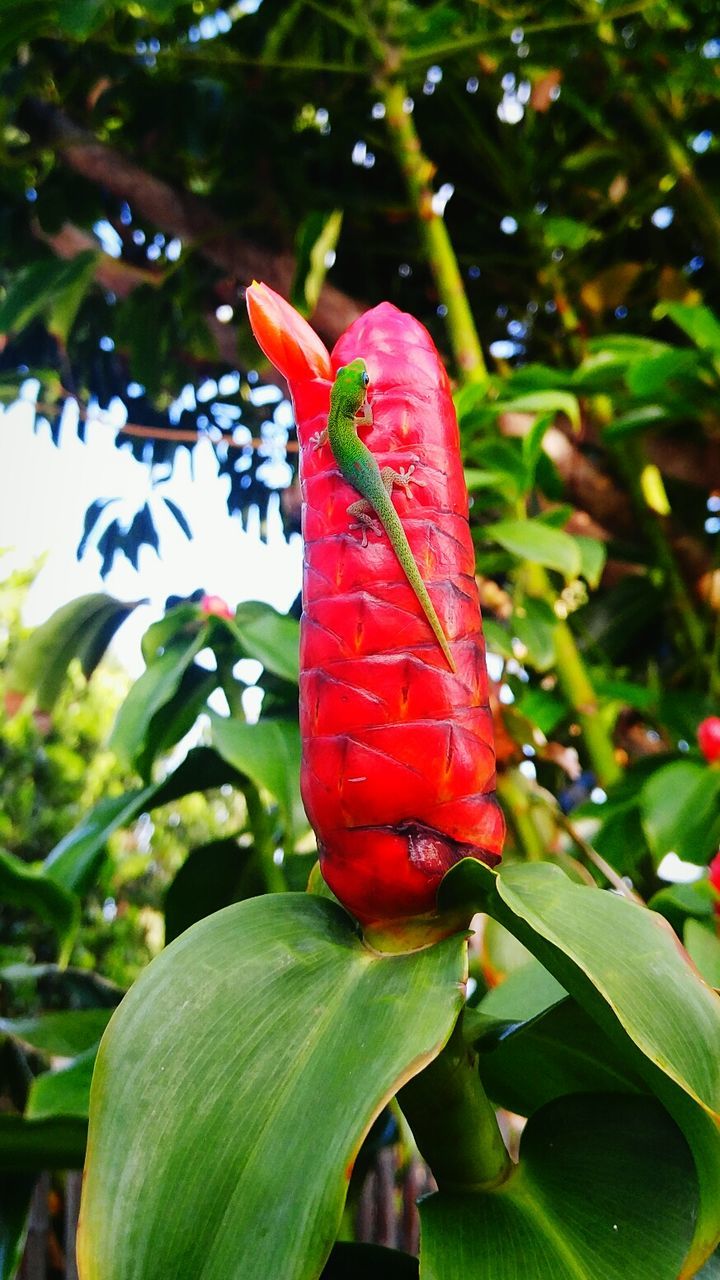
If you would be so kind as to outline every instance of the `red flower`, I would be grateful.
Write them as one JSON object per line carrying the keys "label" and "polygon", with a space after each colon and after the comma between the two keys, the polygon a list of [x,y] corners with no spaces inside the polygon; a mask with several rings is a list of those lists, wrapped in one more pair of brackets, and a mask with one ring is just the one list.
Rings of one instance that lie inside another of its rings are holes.
{"label": "red flower", "polygon": [[[500,857],[505,824],[494,794],[495,762],[486,666],[458,430],[447,376],[428,332],[415,319],[385,302],[359,318],[339,340],[330,358],[308,325],[280,297],[265,287],[253,285],[247,292],[251,323],[260,346],[290,383],[299,431],[305,553],[301,653],[302,794],[318,843],[323,876],[342,903],[365,923],[431,912],[443,873],[462,857],[471,856],[493,865]],[[347,508],[358,496],[339,474],[328,447],[316,448],[312,437],[326,425],[333,370],[362,355],[369,371],[373,425],[361,433],[381,465],[416,468],[417,486],[394,500],[452,649],[458,672],[452,673],[386,537],[372,538],[366,549],[351,528]]]}
{"label": "red flower", "polygon": [[710,863],[708,869],[708,879],[711,886],[715,889],[717,896],[714,906],[714,910],[716,915],[720,916],[720,850]]}
{"label": "red flower", "polygon": [[708,764],[720,760],[720,716],[710,716],[703,720],[698,727],[697,736],[700,749]]}

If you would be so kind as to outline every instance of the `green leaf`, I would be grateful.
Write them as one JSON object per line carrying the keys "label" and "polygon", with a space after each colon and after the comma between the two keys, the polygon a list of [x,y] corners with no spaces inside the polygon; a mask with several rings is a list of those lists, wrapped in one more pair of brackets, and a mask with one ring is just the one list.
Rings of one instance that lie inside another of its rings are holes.
{"label": "green leaf", "polygon": [[170,642],[160,657],[155,658],[134,684],[119,710],[110,738],[109,745],[123,761],[131,766],[137,763],[138,757],[142,754],[146,735],[153,717],[169,703],[176,693],[184,674],[201,648],[206,644],[206,632],[203,628],[189,640],[181,635],[176,641]]}
{"label": "green leaf", "polygon": [[494,1192],[457,1194],[442,1192],[421,1202],[421,1280],[594,1280],[676,1280],[691,1240],[697,1201],[696,1182],[688,1149],[680,1132],[654,1099],[604,1094],[563,1098],[540,1109],[529,1121],[522,1138],[519,1166],[506,1184]]}
{"label": "green leaf", "polygon": [[106,1008],[75,1010],[41,1014],[24,1018],[0,1018],[0,1033],[14,1037],[42,1052],[53,1056],[74,1057],[98,1043],[114,1010]]}
{"label": "green leaf", "polygon": [[[613,1092],[646,1092],[646,1087],[627,1058],[575,1001],[566,998],[527,1022],[516,1023],[497,1019],[488,1019],[483,1001],[477,1008],[479,1036],[473,1042],[479,1056],[479,1071],[486,1090],[495,1103],[520,1115],[528,1116],[545,1104],[567,1094]],[[470,1031],[473,1023],[469,1010],[465,1019]]]}
{"label": "green leaf", "polygon": [[568,418],[574,430],[580,430],[580,411],[577,397],[570,392],[556,389],[536,391],[498,402],[495,407],[500,412],[507,412],[550,415],[561,413]]}
{"label": "green leaf", "polygon": [[81,1169],[85,1158],[87,1132],[87,1122],[76,1117],[54,1117],[50,1119],[29,1120],[19,1116],[0,1113],[0,1172],[8,1171],[15,1176],[20,1173],[30,1172],[37,1173],[50,1169]]}
{"label": "green leaf", "polygon": [[241,846],[235,838],[229,838],[210,842],[190,851],[167,891],[165,899],[165,939],[167,944],[197,921],[230,904],[263,892],[266,886],[253,846]]}
{"label": "green leaf", "polygon": [[[101,1045],[92,1092],[90,1141],[78,1249],[82,1279],[166,1280],[170,1276],[203,1275],[203,1279],[310,1280],[319,1275],[337,1232],[351,1164],[375,1116],[398,1088],[435,1056],[451,1031],[460,1007],[465,945],[458,936],[415,954],[381,956],[365,947],[342,909],[308,894],[260,897],[230,907],[193,927],[146,968],[118,1011]],[[292,1195],[271,1195],[279,1170]]]}
{"label": "green leaf", "polygon": [[544,216],[538,223],[541,234],[548,248],[560,248],[572,251],[579,251],[592,241],[598,240],[602,236],[600,232],[584,223],[572,218],[564,216]]}
{"label": "green leaf", "polygon": [[58,1116],[74,1116],[87,1120],[89,1112],[90,1088],[96,1056],[96,1047],[94,1046],[73,1060],[71,1064],[59,1070],[44,1072],[33,1079],[24,1115],[29,1119],[43,1119]]}
{"label": "green leaf", "polygon": [[291,286],[290,301],[303,315],[310,315],[314,310],[327,275],[330,255],[334,256],[343,221],[343,210],[337,209],[330,212],[314,211],[306,215],[301,224],[295,242],[295,275]]}
{"label": "green leaf", "polygon": [[708,307],[701,305],[694,305],[678,302],[662,302],[655,309],[653,317],[657,318],[667,315],[699,348],[715,355],[720,354],[720,320]]}
{"label": "green leaf", "polygon": [[606,427],[603,433],[605,439],[609,440],[641,432],[660,423],[668,422],[672,416],[669,412],[667,406],[660,404],[640,405],[617,417]]}
{"label": "green leaf", "polygon": [[63,32],[80,41],[87,39],[103,22],[113,7],[106,0],[60,0],[58,7],[58,24]]}
{"label": "green leaf", "polygon": [[650,898],[647,906],[663,915],[682,938],[687,917],[698,919],[711,920],[714,914],[714,895],[708,880],[704,878],[690,883],[675,883],[661,889]]}
{"label": "green leaf", "polygon": [[67,266],[73,268],[72,274],[68,274],[48,306],[48,331],[65,346],[74,324],[77,314],[89,287],[94,280],[96,265],[100,255],[94,251],[84,251],[68,261]]}
{"label": "green leaf", "polygon": [[587,582],[591,589],[595,589],[599,586],[607,556],[606,548],[604,543],[596,539],[582,535],[574,535],[576,543],[579,547],[581,562],[580,574]]}
{"label": "green leaf", "polygon": [[7,675],[8,688],[24,693],[36,691],[38,706],[50,712],[61,691],[70,662],[77,656],[81,661],[86,679],[91,675],[116,630],[140,602],[124,603],[102,593],[91,593],[70,602],[53,613],[47,621],[35,630],[19,649]]}
{"label": "green leaf", "polygon": [[74,318],[73,303],[76,311],[79,300],[76,296],[78,285],[84,281],[83,293],[90,277],[89,266],[95,262],[97,255],[92,253],[82,253],[68,261],[52,258],[44,259],[33,263],[16,274],[0,305],[0,333],[20,333],[40,314],[55,311],[61,331],[65,322]]}
{"label": "green leaf", "polygon": [[140,748],[136,757],[136,766],[142,777],[151,777],[153,764],[160,756],[178,743],[193,727],[207,700],[218,684],[217,670],[209,670],[194,662],[183,671],[178,687],[170,699],[154,713],[146,727]]}
{"label": "green leaf", "polygon": [[0,849],[0,901],[12,907],[29,910],[48,923],[57,933],[62,944],[60,960],[67,959],[66,953],[79,922],[80,909],[78,900],[35,867],[29,865],[13,854]]}
{"label": "green leaf", "polygon": [[720,1194],[720,1001],[697,976],[667,923],[654,912],[611,893],[574,884],[557,867],[544,864],[507,866],[498,876],[474,860],[464,860],[445,877],[439,896],[445,908],[474,904],[510,928],[626,1053],[635,1046],[633,1064],[678,1122],[691,1146],[701,1184],[701,1204],[691,1258],[697,1267],[720,1240],[717,1206]]}
{"label": "green leaf", "polygon": [[551,527],[536,519],[502,521],[486,527],[485,534],[518,557],[557,571],[570,580],[580,575],[582,563],[580,549],[575,538],[566,532]]}
{"label": "green leaf", "polygon": [[720,844],[720,773],[702,764],[687,760],[679,760],[659,768],[645,781],[640,794],[640,802],[643,826],[651,849],[658,861],[669,851],[674,851],[679,857],[700,865],[709,862]]}
{"label": "green leaf", "polygon": [[257,660],[270,672],[295,684],[299,681],[299,624],[294,618],[279,613],[270,606],[260,602],[243,602],[237,609],[235,623],[229,625],[236,631],[246,655]]}
{"label": "green leaf", "polygon": [[499,1021],[523,1023],[530,1021],[567,998],[567,993],[557,980],[544,966],[531,956],[528,963],[510,973],[502,982],[488,991],[478,1007],[483,1014]]}
{"label": "green leaf", "polygon": [[720,941],[713,927],[709,927],[690,917],[685,923],[683,934],[683,939],[688,953],[706,982],[714,988],[720,988]]}
{"label": "green leaf", "polygon": [[131,823],[142,813],[176,800],[185,795],[239,781],[237,772],[212,749],[202,747],[191,750],[176,770],[163,779],[117,797],[109,797],[100,801],[73,830],[58,843],[45,860],[44,867],[49,878],[67,890],[79,890],[91,879],[103,854],[109,836],[116,830]]}
{"label": "green leaf", "polygon": [[289,843],[293,842],[300,828],[307,825],[299,792],[300,748],[299,728],[295,722],[276,720],[261,720],[255,724],[249,724],[238,720],[211,715],[213,743],[220,755],[236,770],[250,779],[255,786],[269,792],[277,801],[280,807]]}

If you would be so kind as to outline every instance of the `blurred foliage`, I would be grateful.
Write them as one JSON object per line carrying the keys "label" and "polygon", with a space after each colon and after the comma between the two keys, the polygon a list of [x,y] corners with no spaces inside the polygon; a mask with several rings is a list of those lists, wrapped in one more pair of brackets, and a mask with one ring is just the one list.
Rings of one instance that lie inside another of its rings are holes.
{"label": "blurred foliage", "polygon": [[[0,228],[0,330],[9,337],[0,358],[0,394],[10,401],[28,373],[40,378],[38,417],[57,441],[64,403],[75,395],[83,408],[76,426],[84,434],[86,407],[112,408],[107,430],[128,423],[116,440],[150,465],[160,485],[179,449],[192,448],[196,434],[214,440],[232,511],[267,505],[267,485],[286,484],[284,420],[256,382],[258,356],[244,320],[241,290],[254,273],[311,306],[326,271],[336,293],[320,295],[315,319],[326,340],[333,341],[360,305],[386,297],[426,321],[443,348],[445,304],[427,264],[418,259],[418,226],[405,194],[383,95],[384,84],[401,82],[429,164],[425,178],[449,230],[482,342],[506,372],[506,362],[576,363],[598,335],[650,334],[660,343],[677,343],[672,306],[700,300],[718,306],[718,141],[712,126],[720,49],[714,7],[701,1],[629,3],[478,6],[468,0],[380,0],[368,5],[317,5],[310,0],[215,3],[13,0],[5,6],[0,51],[2,194]],[[684,392],[689,379],[699,395],[697,355],[682,346],[647,348],[649,361],[610,408],[617,433],[688,434],[699,448],[716,416],[708,382],[688,423]],[[97,546],[105,573],[119,550],[136,562],[140,545],[156,546],[161,490],[155,502],[121,519],[115,499],[91,509],[81,547]],[[609,441],[582,440],[595,465],[620,468]],[[591,361],[582,386],[590,390],[598,364]]]}

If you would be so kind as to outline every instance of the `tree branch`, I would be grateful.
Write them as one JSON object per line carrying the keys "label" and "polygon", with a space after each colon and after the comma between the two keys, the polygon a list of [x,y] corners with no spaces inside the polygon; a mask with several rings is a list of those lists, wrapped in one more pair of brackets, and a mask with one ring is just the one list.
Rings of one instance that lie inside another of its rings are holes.
{"label": "tree branch", "polygon": [[[26,99],[19,112],[19,123],[36,141],[52,145],[61,159],[76,173],[127,202],[134,211],[165,232],[177,237],[187,246],[194,246],[203,257],[231,276],[238,286],[244,286],[254,278],[259,278],[285,296],[289,295],[295,267],[293,254],[276,254],[239,236],[233,228],[196,196],[179,191],[163,180],[154,176],[117,151],[98,141],[94,135],[78,126],[56,107],[36,99]],[[313,318],[314,325],[326,340],[333,342],[362,311],[361,304],[327,283],[321,293]]]}

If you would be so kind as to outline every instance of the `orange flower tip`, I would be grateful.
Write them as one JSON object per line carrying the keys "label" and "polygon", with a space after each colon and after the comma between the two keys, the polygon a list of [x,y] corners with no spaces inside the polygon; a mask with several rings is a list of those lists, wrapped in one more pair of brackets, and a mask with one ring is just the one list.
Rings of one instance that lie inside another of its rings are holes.
{"label": "orange flower tip", "polygon": [[269,360],[290,383],[317,379],[332,379],[332,370],[329,353],[322,341],[307,321],[279,294],[262,282],[253,281],[246,291],[246,299],[250,324],[257,342]]}

